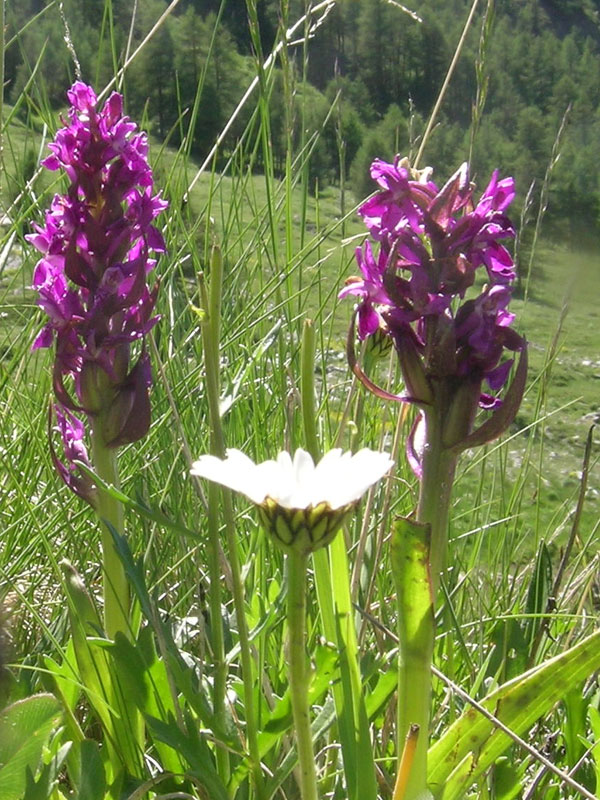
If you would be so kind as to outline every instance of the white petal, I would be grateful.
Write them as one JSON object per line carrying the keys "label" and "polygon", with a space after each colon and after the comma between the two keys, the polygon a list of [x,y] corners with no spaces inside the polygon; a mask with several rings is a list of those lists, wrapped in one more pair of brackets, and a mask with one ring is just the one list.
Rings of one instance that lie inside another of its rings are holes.
{"label": "white petal", "polygon": [[314,473],[313,484],[311,488],[311,504],[316,505],[320,502],[325,501],[329,503],[332,496],[336,496],[339,490],[340,471],[343,467],[343,463],[351,457],[350,453],[343,454],[341,448],[336,448],[327,452],[321,459],[317,465]]}
{"label": "white petal", "polygon": [[333,509],[355,502],[392,467],[394,462],[387,454],[369,450],[365,448],[354,455],[349,460],[345,457],[349,454],[344,454],[337,468],[337,478],[334,484],[330,487],[329,502]]}
{"label": "white petal", "polygon": [[227,457],[223,460],[211,455],[205,455],[192,464],[191,474],[206,478],[247,496],[255,503],[262,503],[267,493],[266,488],[260,483],[256,465],[241,451],[230,449],[227,453]]}
{"label": "white petal", "polygon": [[268,496],[284,508],[304,508],[326,502],[333,510],[358,501],[363,494],[391,468],[394,462],[384,453],[364,449],[355,454],[336,448],[328,452],[316,466],[310,454],[300,448],[296,452],[293,460],[288,452],[281,452],[276,459],[256,464],[239,450],[228,450],[226,459],[222,460],[210,455],[203,456],[194,463],[191,470],[192,474],[207,478],[242,493],[255,503],[260,504]]}
{"label": "white petal", "polygon": [[309,453],[299,447],[294,454],[293,465],[293,482],[290,488],[290,495],[284,507],[295,508],[303,508],[307,506],[311,503],[311,492],[315,470],[315,466],[312,458]]}

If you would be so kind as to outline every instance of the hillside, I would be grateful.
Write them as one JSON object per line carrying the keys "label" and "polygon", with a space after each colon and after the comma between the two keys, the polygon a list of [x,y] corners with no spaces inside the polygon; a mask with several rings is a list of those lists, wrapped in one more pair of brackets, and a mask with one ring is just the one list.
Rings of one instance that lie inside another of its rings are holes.
{"label": "hillside", "polygon": [[[516,176],[521,206],[533,181],[534,205],[551,159],[560,154],[551,178],[550,215],[578,222],[573,236],[598,224],[599,168],[595,152],[600,133],[600,4],[595,0],[492,0],[480,3],[424,157],[440,175],[452,171],[456,163],[469,157],[476,173],[486,175],[495,167]],[[390,158],[397,152],[414,153],[459,39],[471,3],[466,0],[415,0],[409,10],[390,0],[342,0],[331,7],[307,44],[285,50],[280,57],[294,62],[294,81],[284,80],[280,62],[265,77],[271,82],[270,131],[275,171],[283,172],[288,141],[297,151],[306,145],[304,130],[320,130],[319,139],[312,143],[307,175],[313,188],[343,180],[359,195],[369,190],[367,168],[374,155]],[[123,85],[131,115],[146,116],[153,133],[175,145],[185,141],[189,151],[200,158],[209,151],[253,76],[255,55],[265,59],[281,32],[299,18],[304,4],[296,0],[287,4],[274,0],[258,2],[254,29],[248,25],[245,3],[213,0],[181,0],[167,20],[126,71]],[[14,101],[27,88],[19,113],[25,121],[45,107],[60,108],[65,90],[74,77],[73,58],[67,46],[58,7],[35,0],[25,0],[7,10],[6,99]],[[167,7],[167,0],[146,0],[133,20],[131,4],[118,0],[106,6],[103,0],[66,0],[64,4],[71,38],[84,78],[101,87],[146,35]],[[252,109],[245,109],[225,139],[219,153],[222,164],[246,127]],[[45,96],[27,84],[36,69],[45,74]],[[39,53],[39,63],[28,58],[30,53]],[[259,155],[253,168],[263,169]],[[563,136],[556,141],[564,118]],[[26,25],[37,13],[36,25]]]}

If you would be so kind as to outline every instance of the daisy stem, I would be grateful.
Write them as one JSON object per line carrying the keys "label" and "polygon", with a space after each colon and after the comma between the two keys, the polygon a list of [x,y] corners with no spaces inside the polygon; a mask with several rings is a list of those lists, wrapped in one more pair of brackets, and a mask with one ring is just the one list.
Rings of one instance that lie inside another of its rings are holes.
{"label": "daisy stem", "polygon": [[295,734],[300,772],[301,800],[318,800],[316,772],[310,721],[310,712],[308,699],[309,673],[305,645],[306,603],[306,586],[308,555],[293,551],[287,555],[288,577],[288,660],[289,678]]}
{"label": "daisy stem", "polygon": [[[265,800],[266,796],[261,766],[254,694],[255,689],[254,668],[245,608],[245,595],[238,550],[231,493],[227,490],[222,490],[226,537],[231,575],[233,597],[237,620],[243,683],[247,741],[250,765],[257,800]],[[203,308],[207,311],[207,318],[202,326],[211,438],[211,453],[220,458],[225,458],[225,442],[220,413],[220,322],[223,270],[220,248],[214,246],[211,259],[210,288],[208,293],[202,275],[199,281]],[[219,562],[220,548],[218,489],[215,484],[215,495],[211,485],[209,492],[209,526],[211,542],[211,596],[215,654],[215,708],[224,722],[227,672],[221,616],[221,571]],[[229,780],[230,775],[229,754],[220,747],[217,751],[223,779]]]}

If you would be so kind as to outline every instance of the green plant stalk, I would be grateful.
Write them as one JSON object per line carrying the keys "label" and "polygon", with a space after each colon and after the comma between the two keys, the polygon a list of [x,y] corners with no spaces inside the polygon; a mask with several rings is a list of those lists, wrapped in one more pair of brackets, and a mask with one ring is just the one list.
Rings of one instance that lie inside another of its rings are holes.
{"label": "green plant stalk", "polygon": [[315,335],[314,324],[312,320],[304,320],[301,344],[301,408],[305,441],[307,449],[316,463],[320,457],[320,451],[318,439],[316,420],[316,413],[314,401],[314,370],[315,348]]}
{"label": "green plant stalk", "polygon": [[[130,598],[128,582],[123,565],[114,545],[109,525],[122,536],[124,532],[124,517],[122,504],[103,490],[99,488],[96,511],[101,523],[103,569],[104,625],[106,635],[112,640],[119,631],[130,639],[132,634],[129,617]],[[105,446],[101,430],[101,416],[92,421],[91,440],[92,461],[97,474],[105,483],[120,490],[120,484],[116,450]]]}
{"label": "green plant stalk", "polygon": [[[131,640],[135,637],[135,631],[131,623],[129,585],[123,564],[114,544],[111,527],[120,535],[124,535],[124,516],[122,503],[99,487],[96,505],[96,512],[101,521],[103,571],[104,627],[107,638],[114,640],[118,633]],[[133,704],[129,704],[119,684],[118,676],[111,671],[108,675],[109,684],[106,688],[106,697],[114,712],[112,725],[106,729],[109,739],[114,735],[115,742],[111,741],[108,750],[114,774],[119,774],[122,762],[133,775],[143,775],[142,758],[145,734],[142,717]],[[102,415],[92,420],[91,431],[91,446],[92,460],[96,473],[107,484],[120,490],[120,484],[116,449],[106,447],[102,433]]]}
{"label": "green plant stalk", "polygon": [[[262,775],[254,694],[254,672],[247,621],[245,611],[245,596],[236,540],[234,516],[230,491],[218,489],[212,482],[209,491],[209,524],[213,513],[215,517],[211,534],[212,563],[211,568],[211,613],[217,613],[217,601],[213,597],[214,580],[218,588],[215,593],[218,599],[218,617],[213,617],[219,630],[217,642],[222,661],[216,660],[219,681],[218,696],[215,675],[215,701],[218,700],[224,715],[227,669],[224,654],[223,632],[221,623],[221,608],[218,514],[218,494],[222,490],[224,510],[226,535],[231,573],[234,603],[238,625],[238,632],[244,689],[244,702],[246,721],[246,732],[250,763],[257,800],[263,800],[265,796],[264,780]],[[220,320],[223,277],[223,268],[220,250],[215,247],[212,254],[209,293],[202,278],[200,284],[203,306],[208,312],[203,332],[206,373],[206,383],[211,431],[211,453],[222,459],[225,455],[225,442],[219,407],[220,399],[219,365],[220,351]],[[225,771],[221,777],[230,775],[229,754],[220,748],[220,765]],[[213,486],[217,497],[212,496]]]}
{"label": "green plant stalk", "polygon": [[428,734],[430,719],[431,691],[431,666],[433,637],[431,636],[431,646],[419,647],[416,642],[405,640],[399,628],[400,650],[398,690],[398,755],[399,763],[411,726],[419,725],[419,733],[403,800],[416,800],[426,790],[427,768]]}
{"label": "green plant stalk", "polygon": [[[224,632],[222,622],[222,604],[219,527],[221,489],[211,481],[208,491],[208,567],[210,578],[211,637],[214,675],[213,680],[213,709],[217,721],[224,729],[226,720],[227,665],[225,657]],[[213,285],[219,283],[215,289],[221,291],[219,271],[213,269],[215,260],[214,256],[211,260],[211,294],[209,298],[202,275],[199,279],[202,306],[206,313],[206,318],[202,326],[202,332],[205,366],[205,381],[209,409],[210,431],[210,453],[222,457],[223,451],[222,436],[219,435],[219,371],[218,343],[219,329],[213,318],[213,311],[219,312],[219,306],[214,310]],[[231,772],[229,754],[224,748],[216,747],[216,759],[220,776],[226,784],[229,780]]]}
{"label": "green plant stalk", "polygon": [[306,584],[308,556],[294,551],[287,555],[288,577],[288,603],[287,610],[288,632],[288,663],[290,690],[300,773],[301,796],[303,800],[318,800],[315,760],[313,749],[308,698],[309,678],[305,642],[306,600]]}
{"label": "green plant stalk", "polygon": [[399,646],[397,751],[400,757],[411,725],[419,725],[419,734],[403,800],[416,800],[427,788],[427,758],[431,709],[431,670],[435,630],[433,607],[440,583],[440,574],[446,562],[449,510],[457,458],[443,446],[442,435],[443,410],[439,402],[425,411],[426,437],[422,463],[423,468],[416,520],[428,530],[429,543],[423,556],[423,579],[427,582],[431,603],[431,613],[423,614],[414,600],[414,591],[398,592],[398,622]]}
{"label": "green plant stalk", "polygon": [[457,457],[443,446],[443,410],[440,403],[436,403],[425,412],[426,436],[422,462],[422,473],[416,519],[420,522],[431,526],[430,566],[433,596],[435,602],[440,583],[440,575],[446,564],[448,540],[448,527],[452,488],[456,469]]}

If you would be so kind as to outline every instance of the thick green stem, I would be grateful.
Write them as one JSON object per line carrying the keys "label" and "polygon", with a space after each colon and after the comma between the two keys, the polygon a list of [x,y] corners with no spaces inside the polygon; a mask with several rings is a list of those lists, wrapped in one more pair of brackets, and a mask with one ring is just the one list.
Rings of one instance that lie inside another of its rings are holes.
{"label": "thick green stem", "polygon": [[[411,725],[419,725],[419,734],[403,800],[417,800],[426,789],[431,703],[431,667],[435,634],[434,605],[440,582],[440,575],[446,564],[449,512],[456,459],[442,444],[443,411],[440,405],[435,405],[426,411],[426,436],[422,465],[423,470],[416,521],[413,531],[413,545],[406,550],[406,559],[400,559],[399,572],[406,572],[409,557],[413,560],[411,574],[400,576],[401,584],[398,592],[399,646],[398,721],[397,744],[399,757]],[[422,590],[418,601],[415,588],[418,584]]]}
{"label": "thick green stem", "polygon": [[[114,640],[118,632],[131,640],[135,635],[130,616],[130,594],[128,580],[121,560],[115,547],[110,527],[120,535],[124,535],[124,517],[121,503],[100,488],[96,505],[96,511],[101,521],[102,552],[103,564],[104,627],[107,637]],[[123,763],[132,775],[143,776],[143,758],[145,734],[143,720],[134,703],[129,700],[120,684],[118,674],[109,671],[110,684],[102,687],[109,704],[115,711],[111,721],[107,726],[108,739],[107,748],[114,776],[118,775]],[[91,440],[93,465],[99,477],[106,483],[120,489],[116,450],[106,447],[102,434],[102,421],[99,416],[92,421]]]}
{"label": "thick green stem", "polygon": [[306,581],[308,556],[293,551],[287,556],[288,570],[288,659],[290,690],[300,773],[301,791],[302,800],[318,800],[316,771],[310,722],[310,712],[308,700],[309,676],[305,644],[306,594]]}
{"label": "thick green stem", "polygon": [[[106,635],[113,640],[118,631],[131,638],[129,614],[130,599],[128,581],[120,558],[116,550],[109,525],[120,535],[124,535],[124,524],[123,509],[121,503],[100,489],[96,506],[97,513],[102,522],[101,526],[104,592],[104,624]],[[92,448],[92,459],[95,470],[102,480],[118,489],[120,488],[116,450],[105,446],[100,428],[99,420],[95,420],[92,426],[91,440]]]}
{"label": "thick green stem", "polygon": [[449,514],[452,489],[456,466],[456,456],[443,447],[442,438],[442,411],[435,406],[426,412],[426,438],[422,466],[423,470],[417,512],[417,522],[431,525],[431,541],[430,566],[434,601],[439,588],[440,575],[446,564]]}
{"label": "thick green stem", "polygon": [[431,666],[432,648],[425,648],[417,651],[404,643],[400,649],[398,693],[398,755],[399,761],[408,735],[412,725],[418,725],[419,733],[403,800],[416,800],[426,790],[427,770],[428,732],[430,721],[431,691]]}

